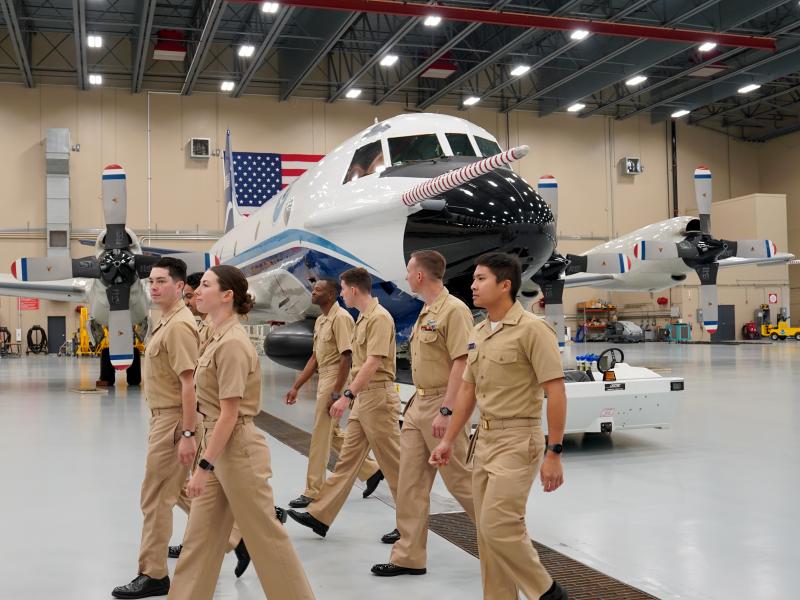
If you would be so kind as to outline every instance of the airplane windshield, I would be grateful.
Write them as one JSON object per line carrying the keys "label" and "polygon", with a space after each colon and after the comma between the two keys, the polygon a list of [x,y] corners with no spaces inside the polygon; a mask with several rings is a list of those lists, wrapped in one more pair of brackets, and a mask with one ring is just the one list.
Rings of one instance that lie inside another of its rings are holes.
{"label": "airplane windshield", "polygon": [[467,156],[474,157],[476,154],[474,149],[467,134],[457,133],[447,133],[445,134],[453,152],[454,156]]}
{"label": "airplane windshield", "polygon": [[355,181],[360,178],[378,172],[384,165],[384,159],[380,140],[366,145],[356,150],[353,157],[351,164],[345,176],[343,183]]}
{"label": "airplane windshield", "polygon": [[424,160],[430,160],[442,157],[444,152],[437,138],[436,134],[426,134],[422,135],[398,137],[388,139],[389,148],[392,164],[394,166],[398,166],[408,162]]}
{"label": "airplane windshield", "polygon": [[497,143],[488,139],[476,136],[476,141],[479,148],[483,156],[487,157],[503,152]]}

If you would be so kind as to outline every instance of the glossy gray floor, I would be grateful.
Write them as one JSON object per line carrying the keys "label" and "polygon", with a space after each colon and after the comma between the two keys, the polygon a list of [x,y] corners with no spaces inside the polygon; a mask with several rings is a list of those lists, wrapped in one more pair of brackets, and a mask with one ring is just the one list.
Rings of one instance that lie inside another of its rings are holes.
{"label": "glossy gray floor", "polygon": [[[662,369],[686,377],[687,389],[670,430],[622,431],[603,437],[569,436],[565,458],[566,486],[548,496],[535,489],[528,506],[528,524],[534,538],[600,570],[662,598],[683,599],[793,598],[800,584],[797,509],[800,490],[800,402],[796,389],[800,383],[800,344],[789,342],[771,345],[731,346],[682,346],[651,344],[625,347],[630,363]],[[120,387],[109,395],[94,396],[72,393],[82,376],[93,379],[99,365],[91,360],[34,358],[0,361],[0,414],[4,428],[0,448],[5,460],[5,482],[0,497],[3,598],[106,599],[110,588],[134,576],[139,529],[138,489],[141,478],[146,420],[139,391]],[[383,484],[377,499],[364,501],[356,489],[325,541],[290,522],[288,526],[318,598],[457,598],[464,600],[481,598],[477,560],[431,534],[430,572],[426,577],[384,581],[368,575],[369,565],[388,558],[386,547],[376,543],[376,535],[393,528],[391,501]],[[264,409],[308,430],[312,413],[311,388],[294,408],[282,405],[282,397],[294,374],[264,360]],[[272,482],[279,502],[286,502],[302,490],[305,458],[270,438],[275,476]],[[263,598],[252,570],[236,582],[232,557],[227,557],[215,598]],[[436,481],[434,511],[457,509],[440,482]],[[186,519],[176,511],[174,540],[179,540]],[[602,346],[570,347],[564,361],[576,355]]]}

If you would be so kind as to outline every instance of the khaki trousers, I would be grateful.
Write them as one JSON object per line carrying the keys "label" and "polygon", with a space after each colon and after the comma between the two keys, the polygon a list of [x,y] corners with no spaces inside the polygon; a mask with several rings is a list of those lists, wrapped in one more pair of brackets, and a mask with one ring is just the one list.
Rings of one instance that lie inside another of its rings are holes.
{"label": "khaki trousers", "polygon": [[400,457],[400,439],[399,420],[400,400],[393,381],[372,385],[358,395],[349,417],[345,432],[345,439],[333,474],[326,481],[317,499],[310,507],[309,514],[326,525],[332,524],[345,502],[361,466],[371,449],[388,483],[392,495],[396,500]]}
{"label": "khaki trousers", "polygon": [[[331,418],[329,412],[331,397],[337,377],[337,370],[320,373],[319,375],[316,399],[315,415],[309,452],[307,474],[307,486],[303,495],[309,498],[316,499],[326,479],[327,467],[332,446],[339,455],[344,439],[344,433],[340,427],[338,421]],[[361,481],[365,481],[379,470],[378,464],[368,457],[362,464],[357,476]]]}
{"label": "khaki trousers", "polygon": [[[400,467],[397,501],[397,527],[401,535],[400,539],[393,545],[390,562],[407,568],[425,568],[427,560],[426,552],[431,490],[437,469],[428,463],[429,456],[441,440],[433,436],[432,425],[444,398],[443,394],[424,396],[416,395],[412,398],[410,407],[406,411],[400,437],[401,444]],[[466,464],[466,458],[469,441],[466,431],[462,431],[454,441],[452,457],[448,465],[438,469],[447,488],[460,504],[471,519],[475,522],[475,513],[472,494],[472,472]]]}
{"label": "khaki trousers", "polygon": [[552,579],[540,562],[525,524],[526,505],[530,490],[543,459],[545,444],[543,431],[538,423],[534,425],[499,429],[480,429],[475,448],[473,471],[473,489],[484,600],[517,600],[519,591],[530,600],[537,600],[552,586]]}
{"label": "khaki trousers", "polygon": [[[272,489],[267,480],[271,476],[270,453],[264,437],[258,433],[250,418],[239,419],[224,450],[217,460],[203,494],[193,500],[183,550],[177,563],[168,598],[172,600],[210,600],[213,596],[223,559],[228,535],[235,519],[239,525],[264,593],[269,600],[313,600],[314,595],[299,559],[284,527],[276,518]],[[214,423],[204,422],[205,436],[210,436]]]}

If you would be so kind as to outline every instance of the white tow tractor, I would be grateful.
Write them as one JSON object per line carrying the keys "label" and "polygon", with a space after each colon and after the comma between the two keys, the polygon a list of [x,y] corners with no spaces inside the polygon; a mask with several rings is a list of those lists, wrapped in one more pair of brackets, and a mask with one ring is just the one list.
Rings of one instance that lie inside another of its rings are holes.
{"label": "white tow tractor", "polygon": [[[566,388],[568,400],[567,419],[565,433],[607,433],[628,429],[653,428],[669,428],[677,405],[684,391],[684,379],[680,377],[665,377],[647,368],[632,366],[624,362],[624,354],[619,348],[612,348],[601,353],[597,371],[565,370]],[[415,388],[411,385],[399,383],[399,392],[403,409],[414,393]],[[473,431],[477,422],[477,411],[473,418]],[[542,422],[546,432],[547,423],[545,417]],[[546,415],[546,401],[542,416]]]}

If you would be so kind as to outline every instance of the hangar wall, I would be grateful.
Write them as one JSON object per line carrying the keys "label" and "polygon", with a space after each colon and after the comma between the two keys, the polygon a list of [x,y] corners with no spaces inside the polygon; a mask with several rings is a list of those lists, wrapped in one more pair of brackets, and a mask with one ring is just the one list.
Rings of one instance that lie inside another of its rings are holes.
{"label": "hangar wall", "polygon": [[[69,127],[72,144],[80,144],[80,151],[71,153],[72,228],[76,232],[101,226],[100,173],[105,164],[121,163],[128,172],[128,226],[153,233],[152,245],[201,250],[211,246],[203,234],[222,229],[222,179],[220,159],[190,160],[185,144],[191,136],[212,138],[212,148],[223,148],[226,127],[232,129],[234,149],[276,152],[325,153],[372,121],[391,117],[403,110],[400,105],[344,101],[332,104],[320,100],[294,99],[286,104],[265,96],[245,96],[236,100],[220,94],[197,93],[187,97],[162,93],[132,95],[128,90],[107,88],[82,91],[66,86],[42,86],[32,89],[3,84],[0,96],[0,131],[5,132],[10,148],[0,165],[2,230],[44,227],[44,140],[47,127]],[[466,112],[449,107],[438,110],[474,121],[496,134],[502,145],[530,144],[532,152],[521,164],[521,174],[533,182],[543,173],[556,174],[560,183],[560,249],[564,252],[580,252],[614,236],[671,216],[668,125],[651,123],[648,115],[617,122],[603,117],[580,118],[560,113],[541,119],[533,113],[517,112],[506,115],[476,107]],[[768,147],[736,141],[716,132],[679,123],[679,200],[682,214],[694,208],[692,172],[696,164],[708,164],[714,172],[714,201],[761,191],[785,192],[781,184],[764,190],[759,158]],[[44,254],[44,234],[0,233],[0,270],[5,271],[16,256]],[[78,327],[72,304],[42,302],[42,310],[21,313],[23,333],[33,324],[46,324],[46,315],[68,315],[68,333]],[[646,171],[634,177],[620,175],[618,161],[625,156],[641,156]],[[0,324],[17,327],[16,299],[0,298]],[[565,299],[568,313],[578,300],[610,295],[587,288],[568,290]],[[631,302],[653,302],[649,294],[625,295]],[[73,257],[88,253],[89,248],[72,242]],[[148,122],[150,133],[151,178],[148,182]],[[177,242],[175,232],[195,238]]]}

